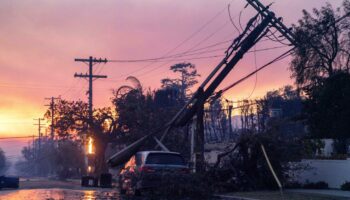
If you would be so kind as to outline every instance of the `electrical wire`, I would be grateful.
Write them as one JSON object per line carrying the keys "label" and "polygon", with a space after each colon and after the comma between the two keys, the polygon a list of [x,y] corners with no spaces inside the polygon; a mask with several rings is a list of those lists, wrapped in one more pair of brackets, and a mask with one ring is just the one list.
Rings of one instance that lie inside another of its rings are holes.
{"label": "electrical wire", "polygon": [[241,34],[240,30],[239,29],[235,24],[231,15],[230,6],[230,4],[228,4],[228,12],[229,18],[231,23],[239,34]]}
{"label": "electrical wire", "polygon": [[[150,73],[174,61],[178,61],[182,62],[186,60],[190,60],[203,59],[201,58],[192,58],[188,59],[172,60],[166,60],[165,62],[138,75],[136,76],[141,77]],[[227,25],[228,21],[221,26],[221,27],[217,29],[206,37],[200,41],[183,53],[183,54],[187,53],[192,50],[199,46],[203,43],[205,42],[216,34]],[[204,57],[207,58],[213,58],[221,56],[219,55],[215,55],[210,57]],[[127,76],[133,75],[132,74],[132,73],[127,74]]]}
{"label": "electrical wire", "polygon": [[[256,72],[255,75],[255,79],[254,86],[250,94],[244,99],[249,99],[253,94],[256,88],[258,80],[258,72]],[[256,46],[254,46],[254,60],[255,72],[257,69],[257,65],[256,50]]]}
{"label": "electrical wire", "polygon": [[8,137],[0,137],[0,140],[17,139],[28,138],[33,138],[34,137],[35,138],[39,136],[10,136]]}
{"label": "electrical wire", "polygon": [[237,81],[224,88],[220,90],[214,94],[212,95],[211,99],[216,99],[222,95],[224,93],[232,88],[236,86],[244,81],[249,78],[256,73],[276,62],[285,58],[291,55],[292,51],[296,48],[295,47],[291,49],[282,54],[271,61],[265,64],[247,75],[243,77]]}
{"label": "electrical wire", "polygon": [[[226,5],[225,8],[221,10],[211,18],[203,25],[198,29],[194,32],[188,37],[179,44],[167,52],[162,56],[160,57],[164,57],[167,56],[171,53],[173,52],[184,44],[189,41],[194,37],[200,33],[202,31],[218,17],[222,14],[223,14],[226,9]],[[152,65],[154,63],[150,63],[150,64],[144,66],[138,69],[133,72],[129,73],[128,74],[117,77],[118,78],[124,76],[129,76],[135,72],[137,72],[148,67]]]}
{"label": "electrical wire", "polygon": [[[129,60],[113,60],[109,62],[128,63],[149,62],[161,62],[168,61],[187,60],[191,60],[194,58],[185,58],[188,56],[199,55],[226,50],[228,49],[226,48],[219,48],[215,49],[211,49],[211,50],[197,52],[189,54],[183,54],[185,55],[178,54],[167,57],[162,58],[164,59],[156,58],[139,59]],[[249,53],[276,49],[288,47],[284,45],[283,46],[267,47],[269,48],[258,49],[251,51],[246,52]],[[177,59],[168,59],[170,58],[179,58]],[[215,56],[213,55],[207,55],[210,56]]]}
{"label": "electrical wire", "polygon": [[220,51],[228,49],[226,48],[217,48],[219,49],[214,49],[205,51],[201,51],[193,53],[187,54],[185,53],[177,54],[165,57],[159,58],[150,58],[144,59],[126,60],[112,60],[109,62],[127,63],[147,62],[161,62],[169,60],[167,59],[178,58],[182,58],[188,56],[196,55],[200,55],[208,53],[210,53]]}

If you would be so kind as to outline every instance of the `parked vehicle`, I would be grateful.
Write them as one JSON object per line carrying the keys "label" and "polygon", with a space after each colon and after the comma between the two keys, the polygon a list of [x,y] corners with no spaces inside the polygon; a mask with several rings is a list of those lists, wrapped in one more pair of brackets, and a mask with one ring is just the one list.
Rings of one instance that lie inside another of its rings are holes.
{"label": "parked vehicle", "polygon": [[132,156],[128,162],[124,166],[120,173],[119,179],[120,193],[124,194],[128,191],[132,191],[136,195],[140,195],[142,191],[146,190],[155,189],[160,186],[162,178],[162,174],[169,173],[177,173],[181,174],[185,173],[189,173],[189,169],[180,153],[175,152],[157,151],[141,151]]}
{"label": "parked vehicle", "polygon": [[10,177],[0,176],[0,189],[5,188],[9,188],[18,189],[19,187],[19,177]]}

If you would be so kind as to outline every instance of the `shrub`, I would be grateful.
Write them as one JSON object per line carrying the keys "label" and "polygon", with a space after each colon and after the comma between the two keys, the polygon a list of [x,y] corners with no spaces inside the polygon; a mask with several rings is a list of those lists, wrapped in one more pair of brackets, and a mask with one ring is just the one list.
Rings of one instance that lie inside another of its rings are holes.
{"label": "shrub", "polygon": [[323,181],[318,181],[320,182],[312,183],[307,183],[303,185],[303,188],[306,189],[327,189],[329,188],[327,183]]}
{"label": "shrub", "polygon": [[302,184],[296,181],[292,182],[288,182],[284,187],[290,189],[297,189],[302,188]]}
{"label": "shrub", "polygon": [[350,191],[350,182],[346,182],[341,185],[341,190]]}

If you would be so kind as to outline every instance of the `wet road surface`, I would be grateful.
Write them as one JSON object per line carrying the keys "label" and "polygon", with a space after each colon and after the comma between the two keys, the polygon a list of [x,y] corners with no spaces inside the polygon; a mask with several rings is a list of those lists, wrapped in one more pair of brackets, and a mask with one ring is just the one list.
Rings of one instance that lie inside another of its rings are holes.
{"label": "wet road surface", "polygon": [[[120,196],[116,189],[94,189],[88,190],[82,189],[84,190],[74,189],[49,189],[30,189],[8,190],[0,190],[0,200],[145,200],[150,198],[144,197],[134,197],[131,195],[124,196]],[[235,198],[221,198],[223,200],[231,200]],[[219,198],[212,198],[218,200]]]}
{"label": "wet road surface", "polygon": [[8,190],[0,191],[0,200],[121,200],[121,199],[117,191],[112,189],[108,190],[81,190],[59,189],[22,189],[20,190]]}

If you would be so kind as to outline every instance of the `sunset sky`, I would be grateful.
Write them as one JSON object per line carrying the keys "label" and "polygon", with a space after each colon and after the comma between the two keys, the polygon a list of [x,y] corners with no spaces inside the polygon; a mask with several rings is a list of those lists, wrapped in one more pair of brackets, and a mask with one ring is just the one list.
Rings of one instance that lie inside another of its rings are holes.
{"label": "sunset sky", "polygon": [[[213,19],[209,24],[189,40],[172,52],[172,54],[180,53],[192,48],[198,48],[235,38],[237,33],[229,20],[227,5],[231,3],[231,14],[238,25],[238,15],[245,5],[244,0],[99,0],[0,0],[0,64],[1,68],[0,79],[0,137],[8,136],[31,135],[37,133],[37,127],[33,126],[33,118],[42,117],[46,109],[44,105],[48,103],[44,98],[61,95],[63,99],[75,100],[79,99],[86,100],[87,81],[72,77],[76,71],[85,73],[88,68],[85,64],[74,62],[74,58],[85,58],[89,56],[100,57],[110,59],[138,59],[162,56],[175,47],[206,24],[209,20]],[[127,83],[125,79],[129,74],[139,78],[145,88],[158,88],[160,84],[160,79],[174,76],[169,70],[169,66],[178,62],[185,61],[194,63],[202,76],[200,80],[206,77],[222,57],[192,60],[188,59],[199,56],[188,56],[187,59],[163,63],[111,63],[96,65],[94,70],[98,74],[108,75],[108,79],[94,81],[94,107],[110,106],[111,90]],[[292,82],[288,69],[289,58],[281,62],[275,64],[258,74],[256,88],[250,98],[262,96],[269,90],[276,89]],[[275,2],[271,8],[279,16],[283,16],[285,24],[289,26],[300,18],[302,9],[320,8],[327,1],[321,0],[280,0]],[[254,54],[250,53],[246,55],[226,79],[220,87],[225,86],[254,69]],[[230,99],[242,99],[248,97],[252,92],[255,82],[255,76],[224,95]],[[258,67],[287,50],[288,46],[280,49],[255,53]],[[241,22],[243,26],[256,11],[249,7],[243,10]],[[279,46],[282,44],[267,42],[262,42],[257,45],[256,49]],[[205,54],[200,56],[223,55],[224,50]],[[335,7],[341,5],[341,0],[330,1]],[[225,48],[230,44],[227,43],[215,48]],[[269,4],[270,0],[261,0],[265,4]]]}

